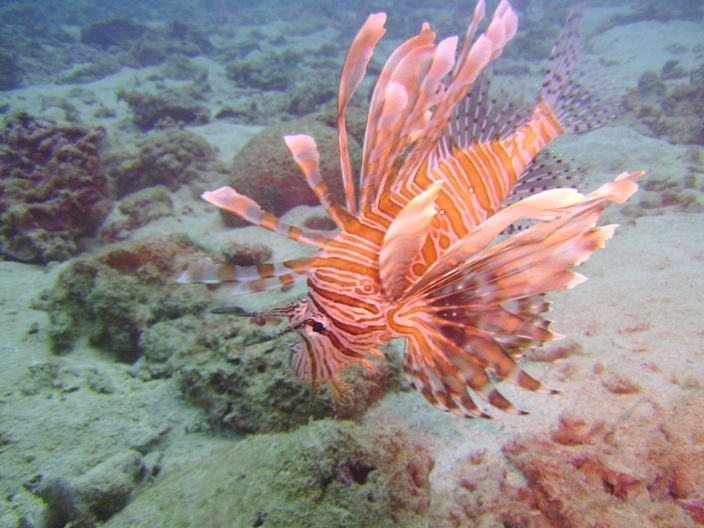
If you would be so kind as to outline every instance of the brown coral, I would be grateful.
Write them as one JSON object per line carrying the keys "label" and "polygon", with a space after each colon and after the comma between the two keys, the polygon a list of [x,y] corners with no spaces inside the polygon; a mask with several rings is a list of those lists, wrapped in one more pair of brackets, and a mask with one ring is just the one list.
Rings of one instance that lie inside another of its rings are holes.
{"label": "brown coral", "polygon": [[[318,200],[305,182],[284,143],[283,135],[305,133],[314,137],[321,155],[321,171],[333,195],[340,201],[344,201],[344,191],[342,185],[337,133],[334,129],[320,122],[317,118],[310,117],[267,128],[252,138],[249,142],[235,158],[232,169],[233,174],[232,181],[233,187],[239,192],[254,199],[264,210],[280,216],[292,208],[301,205],[318,205]],[[353,164],[360,161],[361,147],[350,137],[350,148],[353,158]]]}
{"label": "brown coral", "polygon": [[79,252],[78,238],[96,232],[112,208],[107,179],[102,171],[98,148],[106,133],[103,128],[91,128],[77,125],[62,127],[21,114],[7,125],[0,139],[4,145],[0,153],[0,239],[4,254],[23,261],[37,261],[64,260]]}

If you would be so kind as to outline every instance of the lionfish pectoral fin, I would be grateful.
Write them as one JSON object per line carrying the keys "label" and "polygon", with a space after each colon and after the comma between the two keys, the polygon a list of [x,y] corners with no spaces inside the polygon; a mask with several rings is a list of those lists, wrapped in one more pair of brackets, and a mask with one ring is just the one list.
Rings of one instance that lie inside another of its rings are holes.
{"label": "lionfish pectoral fin", "polygon": [[396,217],[389,227],[385,235],[380,252],[379,261],[380,277],[385,294],[388,300],[397,300],[402,294],[405,286],[407,266],[417,254],[424,243],[430,228],[432,220],[436,213],[435,201],[442,185],[443,181],[437,181],[409,202]]}
{"label": "lionfish pectoral fin", "polygon": [[[638,189],[635,181],[643,172],[621,175],[587,195],[563,196],[573,204],[555,212],[550,196],[559,196],[550,190],[512,206],[518,212],[522,203],[531,199],[533,207],[542,206],[544,211],[525,209],[533,217],[542,218],[541,222],[491,247],[491,241],[482,239],[480,244],[473,246],[476,241],[454,248],[460,253],[454,266],[438,275],[429,270],[433,279],[412,295],[405,297],[399,307],[391,313],[390,323],[397,333],[407,338],[405,369],[409,380],[437,407],[466,416],[481,415],[468,394],[469,389],[493,406],[509,412],[521,412],[508,402],[495,388],[488,372],[528,390],[547,393],[554,392],[524,372],[515,361],[518,348],[534,348],[559,337],[548,329],[549,322],[541,317],[550,307],[543,297],[547,291],[571,288],[586,279],[570,269],[583,262],[613,234],[615,226],[594,227],[598,218],[609,202],[622,203]],[[479,251],[473,257],[465,252],[471,246]],[[483,234],[500,232],[500,224]]]}
{"label": "lionfish pectoral fin", "polygon": [[178,277],[177,282],[184,283],[218,284],[228,282],[236,283],[234,293],[238,294],[251,293],[289,286],[299,280],[306,277],[313,259],[309,257],[302,257],[283,262],[257,265],[253,266],[240,266],[223,263],[218,263],[209,258],[202,258],[195,262]]}
{"label": "lionfish pectoral fin", "polygon": [[213,191],[206,191],[200,196],[204,200],[247,221],[252,224],[276,233],[300,243],[322,248],[330,242],[327,237],[312,233],[281,221],[274,215],[263,210],[260,205],[250,198],[239,193],[231,187],[225,186]]}
{"label": "lionfish pectoral fin", "polygon": [[497,236],[513,223],[523,220],[548,220],[558,216],[581,200],[583,196],[574,189],[551,189],[522,200],[500,211],[479,225],[471,232],[451,246],[441,258],[437,260],[411,288],[406,294],[412,296],[438,279],[474,255],[484,250],[494,242]]}

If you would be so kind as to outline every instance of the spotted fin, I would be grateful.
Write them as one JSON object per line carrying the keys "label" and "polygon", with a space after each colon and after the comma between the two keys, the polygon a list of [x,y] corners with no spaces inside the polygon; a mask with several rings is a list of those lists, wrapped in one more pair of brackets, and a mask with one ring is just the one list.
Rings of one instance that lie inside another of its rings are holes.
{"label": "spotted fin", "polygon": [[598,128],[615,116],[619,101],[611,89],[610,85],[600,73],[598,63],[580,56],[579,35],[584,5],[577,7],[569,14],[559,38],[551,53],[541,94],[541,101],[549,105],[563,130],[567,132],[581,132]]}
{"label": "spotted fin", "polygon": [[[468,389],[494,407],[513,413],[522,413],[497,390],[489,372],[530,391],[552,392],[523,371],[515,361],[518,348],[532,348],[559,337],[548,329],[548,322],[539,316],[549,308],[542,296],[548,291],[570,288],[584,281],[584,277],[570,270],[586,260],[612,236],[616,226],[594,227],[599,216],[610,202],[621,203],[637,190],[636,180],[643,172],[621,175],[586,196],[571,190],[566,194],[555,191],[546,191],[499,212],[488,221],[499,219],[494,226],[478,236],[471,234],[453,249],[458,255],[438,261],[428,272],[429,278],[412,288],[398,310],[392,313],[392,325],[407,339],[405,368],[408,379],[436,407],[469,417],[485,415],[472,399]],[[539,223],[495,245],[492,241],[502,228],[501,222],[514,222],[516,214],[543,219]]]}

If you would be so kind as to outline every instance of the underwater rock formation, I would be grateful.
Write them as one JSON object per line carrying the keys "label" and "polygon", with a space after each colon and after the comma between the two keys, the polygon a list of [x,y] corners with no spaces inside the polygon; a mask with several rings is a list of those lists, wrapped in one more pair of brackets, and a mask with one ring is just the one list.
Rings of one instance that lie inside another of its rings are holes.
{"label": "underwater rock formation", "polygon": [[105,524],[105,528],[169,526],[284,526],[292,528],[344,526],[348,528],[426,526],[422,516],[428,511],[430,498],[429,474],[434,462],[425,448],[401,429],[393,427],[373,428],[326,420],[313,423],[290,434],[261,435],[219,448],[196,460],[191,459],[164,469],[151,487],[140,494],[124,509]]}
{"label": "underwater rock formation", "polygon": [[99,146],[106,133],[103,128],[91,128],[79,125],[62,127],[21,114],[7,125],[1,136],[2,148],[0,152],[0,241],[3,253],[17,260],[43,262],[54,260],[63,261],[79,252],[78,238],[95,233],[112,208],[107,177],[102,173]]}
{"label": "underwater rock formation", "polygon": [[256,88],[266,91],[284,91],[296,81],[295,71],[301,56],[293,50],[288,50],[283,53],[252,53],[244,60],[233,61],[226,66],[226,75],[238,86],[246,88]]}
{"label": "underwater rock formation", "polygon": [[115,54],[119,52],[128,53],[120,59],[126,60],[128,56],[131,60],[141,67],[159,65],[165,61],[173,54],[182,54],[190,57],[214,51],[213,45],[202,31],[180,21],[173,21],[166,31],[160,31],[135,21],[121,18],[113,18],[94,22],[83,28],[81,32],[81,43]]}
{"label": "underwater rock formation", "polygon": [[92,344],[115,354],[120,361],[133,362],[144,353],[139,347],[141,334],[159,321],[175,319],[187,314],[199,313],[208,306],[210,300],[205,290],[187,290],[178,287],[173,279],[182,261],[196,252],[188,239],[174,235],[164,240],[148,239],[113,245],[89,257],[77,258],[62,270],[54,287],[43,294],[36,307],[48,311],[51,325],[47,332],[54,353],[63,354],[70,352],[74,339],[83,334],[89,335]]}
{"label": "underwater rock formation", "polygon": [[81,42],[85,44],[97,47],[106,50],[113,46],[120,48],[129,49],[132,43],[150,30],[146,25],[127,19],[113,18],[92,23],[81,30]]}
{"label": "underwater rock formation", "polygon": [[47,506],[45,520],[48,526],[72,526],[78,528],[91,528],[97,526],[125,507],[135,489],[149,478],[149,469],[138,452],[129,450],[114,456],[98,465],[79,477],[70,477],[37,475],[24,484],[25,488],[44,501]]}
{"label": "underwater rock formation", "polygon": [[638,88],[629,92],[623,99],[623,104],[628,113],[658,137],[665,137],[671,142],[677,144],[693,144],[704,145],[704,83],[693,76],[690,83],[679,85],[669,89],[663,81],[674,75],[679,76],[674,65],[663,69],[660,75],[654,71],[644,72],[639,79]]}
{"label": "underwater rock formation", "polygon": [[[518,439],[505,446],[504,452],[523,474],[540,511],[553,525],[568,526],[653,526],[695,526],[687,506],[704,485],[704,475],[701,471],[704,455],[698,445],[703,433],[704,413],[696,400],[690,399],[672,412],[668,412],[649,402],[642,401],[618,424],[593,423],[563,416],[551,440],[527,437]],[[673,428],[670,423],[680,424]]]}
{"label": "underwater rock formation", "polygon": [[[265,433],[287,431],[308,422],[334,416],[334,404],[327,398],[311,398],[310,389],[297,383],[289,369],[290,348],[284,343],[276,342],[250,346],[242,346],[246,331],[222,318],[218,321],[210,319],[205,332],[201,332],[197,344],[187,353],[182,353],[169,361],[178,370],[181,381],[181,389],[192,404],[206,410],[213,425],[222,425],[241,433]],[[172,334],[167,339],[162,328],[154,327],[154,331],[161,330],[158,342],[173,343],[180,337]]]}
{"label": "underwater rock formation", "polygon": [[[699,394],[685,394],[682,402],[673,409],[665,409],[646,399],[640,399],[618,420],[611,422],[564,411],[549,435],[523,434],[509,441],[502,449],[505,458],[482,451],[472,454],[465,462],[458,464],[455,474],[459,485],[449,492],[451,504],[446,513],[432,513],[437,526],[519,526],[528,528],[577,527],[631,527],[656,528],[664,526],[694,528],[704,521],[704,498],[701,492],[704,487],[704,451],[700,448],[704,434],[704,410]],[[441,515],[449,517],[452,524],[440,522]]]}
{"label": "underwater rock formation", "polygon": [[[54,353],[62,355],[70,352],[74,341],[85,334],[92,344],[114,355],[117,361],[133,363],[132,376],[145,381],[178,376],[180,388],[191,403],[206,410],[212,425],[249,433],[286,431],[305,424],[310,420],[335,416],[351,419],[356,418],[388,392],[401,386],[401,355],[391,355],[389,361],[376,361],[376,373],[356,369],[349,378],[358,388],[352,401],[343,406],[323,392],[317,397],[311,397],[311,389],[297,382],[289,369],[290,349],[280,340],[246,347],[246,338],[261,329],[242,318],[201,313],[216,304],[207,287],[184,288],[173,280],[188,262],[203,257],[186,237],[172,236],[165,240],[153,238],[114,244],[91,256],[75,259],[62,270],[54,287],[43,293],[35,308],[47,311],[51,325],[46,330]],[[271,255],[259,246],[231,248],[228,262],[259,264]]]}
{"label": "underwater rock formation", "polygon": [[[304,132],[315,138],[321,158],[321,172],[331,191],[338,201],[344,204],[344,191],[342,182],[337,134],[335,130],[320,121],[314,116],[301,119],[266,128],[250,140],[247,144],[235,157],[232,168],[232,186],[240,193],[248,196],[261,205],[263,209],[276,215],[281,215],[294,207],[301,205],[319,205],[316,197],[305,183],[304,178],[287,149],[283,137],[288,134],[298,134]],[[351,137],[349,143],[354,166],[361,164],[361,146]],[[235,225],[246,225],[228,213],[223,213],[223,217]]]}
{"label": "underwater rock formation", "polygon": [[172,94],[161,95],[146,93],[141,93],[133,90],[128,92],[123,91],[118,94],[118,98],[127,102],[133,113],[133,121],[144,133],[158,126],[179,124],[200,125],[208,123],[210,119],[210,111],[204,106],[196,103],[185,97]]}
{"label": "underwater rock formation", "polygon": [[173,192],[181,185],[195,182],[206,172],[214,169],[214,153],[208,142],[201,136],[193,132],[176,128],[170,128],[150,134],[140,143],[140,149],[136,152],[131,148],[114,152],[106,158],[105,163],[115,196],[119,198],[140,190],[157,185],[163,185]]}
{"label": "underwater rock formation", "polygon": [[119,214],[119,218],[112,218],[115,212],[106,221],[100,232],[101,241],[110,243],[125,240],[137,229],[144,226],[153,221],[164,217],[173,216],[173,204],[169,193],[161,185],[144,189],[131,194],[119,202],[116,208]]}
{"label": "underwater rock formation", "polygon": [[22,71],[18,66],[16,58],[14,54],[6,50],[0,49],[0,91],[12,90],[20,86],[22,79]]}
{"label": "underwater rock formation", "polygon": [[141,343],[152,343],[157,346],[144,346],[144,350],[166,348],[164,356],[175,352],[190,339],[196,341],[189,351],[170,356],[169,367],[179,372],[182,389],[191,403],[206,410],[214,423],[245,433],[266,433],[290,430],[314,420],[335,416],[341,419],[359,419],[367,409],[386,394],[401,387],[402,365],[401,355],[393,352],[387,354],[388,359],[375,362],[375,373],[360,368],[352,369],[345,379],[355,387],[351,400],[343,403],[330,396],[327,387],[317,387],[317,394],[311,395],[311,388],[296,382],[289,366],[290,354],[289,345],[279,340],[253,345],[244,344],[252,334],[252,325],[228,321],[219,315],[220,319],[208,318],[205,329],[201,321],[191,321],[191,326],[175,334],[173,324],[168,328],[155,326],[143,336]]}

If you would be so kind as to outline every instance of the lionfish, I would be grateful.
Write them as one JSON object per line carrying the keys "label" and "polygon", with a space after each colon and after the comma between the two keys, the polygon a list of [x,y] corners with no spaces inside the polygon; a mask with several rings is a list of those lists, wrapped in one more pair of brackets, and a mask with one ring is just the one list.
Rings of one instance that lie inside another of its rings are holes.
{"label": "lionfish", "polygon": [[[200,259],[181,275],[179,282],[235,283],[235,294],[264,291],[307,278],[309,296],[291,305],[253,314],[236,307],[226,307],[213,312],[262,317],[289,317],[290,325],[269,340],[297,331],[301,339],[291,347],[291,367],[298,381],[314,387],[326,382],[336,397],[349,400],[350,388],[342,373],[358,363],[373,371],[371,356],[385,357],[379,348],[393,339],[405,337],[404,370],[409,383],[437,408],[467,417],[487,416],[472,395],[503,411],[524,414],[498,391],[495,384],[503,378],[529,391],[553,393],[517,365],[523,351],[562,337],[548,329],[546,292],[574,287],[586,279],[569,269],[585,261],[613,235],[616,225],[595,227],[597,219],[610,202],[622,203],[638,189],[634,182],[643,172],[622,175],[586,195],[563,185],[564,179],[536,169],[535,158],[546,144],[561,134],[598,127],[606,113],[583,81],[588,76],[578,61],[579,12],[571,13],[551,55],[539,102],[527,117],[511,120],[501,108],[489,109],[481,96],[482,72],[517,32],[518,18],[507,1],[501,0],[485,32],[473,40],[485,12],[484,0],[479,0],[459,52],[457,36],[435,43],[435,34],[425,22],[419,34],[400,45],[389,57],[380,74],[371,98],[358,188],[354,180],[348,148],[345,114],[348,103],[364,76],[375,46],[384,33],[385,13],[372,14],[354,39],[342,69],[338,106],[338,136],[346,203],[343,207],[331,194],[319,170],[319,154],[314,139],[306,135],[287,135],[284,140],[308,184],[339,229],[333,233],[315,232],[286,224],[229,186],[202,194],[203,199],[258,226],[319,249],[312,255],[274,264],[236,266]],[[518,223],[531,224],[507,237],[507,230]]]}

